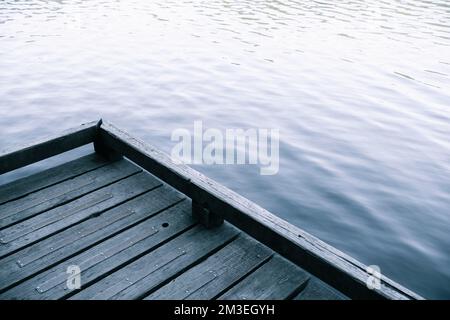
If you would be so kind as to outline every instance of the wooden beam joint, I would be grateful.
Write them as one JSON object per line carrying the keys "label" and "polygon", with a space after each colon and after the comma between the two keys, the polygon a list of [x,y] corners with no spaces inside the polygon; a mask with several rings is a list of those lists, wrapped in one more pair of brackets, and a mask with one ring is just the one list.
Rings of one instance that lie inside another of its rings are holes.
{"label": "wooden beam joint", "polygon": [[121,159],[122,155],[120,154],[115,150],[106,145],[102,139],[100,130],[102,123],[102,119],[100,119],[97,124],[96,127],[96,132],[93,143],[95,152],[101,155],[107,159],[112,161]]}
{"label": "wooden beam joint", "polygon": [[203,225],[207,228],[212,228],[220,226],[223,222],[224,221],[223,217],[219,215],[216,213],[210,212],[212,211],[208,208],[207,204],[200,204],[196,201],[192,199],[192,215],[195,221],[196,221]]}

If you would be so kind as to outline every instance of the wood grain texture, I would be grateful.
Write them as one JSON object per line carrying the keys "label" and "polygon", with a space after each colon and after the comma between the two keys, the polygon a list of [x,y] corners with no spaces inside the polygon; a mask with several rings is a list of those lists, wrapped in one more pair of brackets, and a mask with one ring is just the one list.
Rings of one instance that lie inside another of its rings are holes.
{"label": "wood grain texture", "polygon": [[0,174],[2,174],[27,165],[87,144],[93,141],[97,133],[97,121],[93,121],[82,125],[75,128],[69,129],[59,134],[52,135],[34,142],[19,146],[15,146],[0,152]]}
{"label": "wood grain texture", "polygon": [[182,273],[198,261],[210,255],[231,241],[238,235],[239,231],[230,225],[226,224],[214,229],[206,229],[202,226],[198,226],[184,233],[152,252],[89,287],[72,297],[72,299],[137,299],[146,295],[165,282]]}
{"label": "wood grain texture", "polygon": [[46,170],[41,171],[35,174],[16,180],[4,185],[0,186],[0,204],[2,204],[19,198],[53,185],[72,178],[89,171],[105,165],[110,162],[94,153],[88,155]]}
{"label": "wood grain texture", "polygon": [[[187,200],[182,202],[139,224],[51,268],[1,294],[0,299],[60,299],[71,293],[66,284],[68,266],[75,265],[81,269],[81,278],[82,288],[86,287],[102,277],[131,262],[193,226],[194,224],[190,215],[190,204]],[[163,224],[170,220],[170,225],[164,228]]]}
{"label": "wood grain texture", "polygon": [[18,282],[62,261],[67,258],[109,238],[157,214],[182,200],[186,197],[166,185],[152,190],[125,203],[105,212],[98,216],[83,222],[56,234],[31,246],[17,252],[0,260],[0,292]]}
{"label": "wood grain texture", "polygon": [[242,235],[231,243],[208,258],[203,262],[188,270],[158,290],[146,297],[146,299],[212,299],[228,289],[267,260],[273,253],[273,251],[256,241],[245,235]]}
{"label": "wood grain texture", "polygon": [[306,286],[299,294],[294,297],[295,300],[348,300],[348,298],[344,295],[339,292],[318,279],[317,278],[313,278],[308,281]]}
{"label": "wood grain texture", "polygon": [[278,255],[274,255],[270,260],[237,284],[220,297],[218,299],[231,300],[279,300],[286,299],[293,295],[298,291],[300,291],[302,287],[310,278],[309,274],[294,264]]}
{"label": "wood grain texture", "polygon": [[51,235],[82,221],[95,216],[108,209],[118,205],[132,198],[161,185],[159,181],[147,173],[142,172],[91,193],[75,200],[67,204],[45,212],[0,231],[0,258],[41,239]]}
{"label": "wood grain texture", "polygon": [[140,168],[126,160],[122,160],[106,165],[73,178],[29,194],[19,199],[0,205],[0,228],[4,228],[34,216],[42,212],[50,210],[58,206],[63,205],[77,198],[141,171]]}

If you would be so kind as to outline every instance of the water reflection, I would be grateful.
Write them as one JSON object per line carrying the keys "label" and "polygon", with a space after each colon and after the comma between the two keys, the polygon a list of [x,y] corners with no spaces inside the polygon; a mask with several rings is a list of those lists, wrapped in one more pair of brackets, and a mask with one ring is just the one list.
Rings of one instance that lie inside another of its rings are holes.
{"label": "water reflection", "polygon": [[446,1],[378,1],[374,0],[334,1],[199,1],[94,0],[90,1],[20,1],[0,2],[0,148],[100,117],[109,119],[165,150],[170,151],[170,133],[177,127],[192,127],[194,120],[202,120],[205,125],[217,128],[249,127],[279,128],[281,133],[280,173],[272,178],[259,176],[257,168],[232,166],[200,166],[200,170],[328,242],[368,264],[377,264],[385,274],[428,297],[450,297],[450,252],[450,216],[448,212],[450,181],[450,117],[448,112],[450,80],[450,4]]}

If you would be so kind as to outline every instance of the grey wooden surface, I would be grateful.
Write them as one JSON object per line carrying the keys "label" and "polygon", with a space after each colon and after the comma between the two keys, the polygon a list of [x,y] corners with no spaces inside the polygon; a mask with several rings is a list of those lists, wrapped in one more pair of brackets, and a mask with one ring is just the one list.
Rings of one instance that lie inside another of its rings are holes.
{"label": "grey wooden surface", "polygon": [[21,221],[43,212],[70,202],[75,199],[141,171],[141,170],[124,159],[88,172],[73,178],[35,192],[16,200],[0,205],[0,229]]}
{"label": "grey wooden surface", "polygon": [[70,226],[100,214],[104,211],[117,205],[127,200],[161,185],[161,183],[146,173],[142,172],[127,178],[116,183],[91,193],[59,207],[49,210],[31,218],[1,230],[0,233],[0,258],[10,253],[49,236]]}
{"label": "grey wooden surface", "polygon": [[[283,258],[271,249],[227,222],[209,230],[192,219],[192,202],[186,196],[125,159],[109,161],[97,155],[89,155],[0,187],[2,192],[0,210],[0,299],[246,299],[312,299],[317,298],[340,299],[344,296],[299,267]],[[67,267],[77,265],[81,270],[81,289],[73,290],[67,287]]]}
{"label": "grey wooden surface", "polygon": [[293,300],[348,300],[348,297],[339,292],[331,287],[326,285],[320,280],[316,278],[313,278],[308,281],[304,289],[295,296]]}
{"label": "grey wooden surface", "polygon": [[146,298],[147,299],[213,299],[232,285],[239,281],[267,260],[272,255],[272,251],[258,242],[246,236],[242,236],[237,239],[201,263],[192,268]]}
{"label": "grey wooden surface", "polygon": [[97,217],[84,221],[54,235],[38,242],[15,253],[5,258],[0,260],[0,290],[17,282],[65,259],[93,245],[109,238],[119,233],[173,205],[185,198],[183,195],[173,192],[166,186],[164,186],[150,191],[109,210]]}
{"label": "grey wooden surface", "polygon": [[286,299],[296,294],[302,290],[307,281],[311,278],[310,275],[290,262],[280,256],[276,255],[246,278],[220,297],[220,299],[242,300],[249,299]]}
{"label": "grey wooden surface", "polygon": [[94,153],[83,157],[40,172],[29,177],[25,177],[4,185],[0,186],[0,204],[9,201],[14,200],[52,185],[72,178],[89,171],[105,165],[108,163],[104,158],[98,156],[98,155]]}
{"label": "grey wooden surface", "polygon": [[201,226],[197,226],[157,249],[144,256],[138,260],[98,282],[92,286],[75,295],[72,299],[135,299],[140,298],[163,284],[169,280],[186,271],[197,262],[232,241],[237,236],[238,231],[229,225],[224,225],[211,231]]}

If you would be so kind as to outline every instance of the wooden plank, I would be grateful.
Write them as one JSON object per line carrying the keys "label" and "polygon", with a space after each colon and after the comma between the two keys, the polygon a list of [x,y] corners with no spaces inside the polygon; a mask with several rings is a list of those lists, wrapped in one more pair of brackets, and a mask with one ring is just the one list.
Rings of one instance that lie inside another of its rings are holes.
{"label": "wooden plank", "polygon": [[182,201],[182,202],[139,224],[51,268],[23,282],[0,295],[0,299],[60,299],[73,292],[66,287],[68,266],[75,265],[79,266],[81,270],[81,283],[83,289],[103,277],[133,261],[181,233],[192,227],[194,223],[190,215],[191,206],[190,201]]}
{"label": "wooden plank", "polygon": [[126,202],[125,203],[105,212],[101,215],[85,221],[50,237],[31,246],[21,250],[5,258],[0,261],[0,292],[20,281],[35,274],[44,269],[54,265],[71,256],[80,252],[85,249],[117,234],[129,228],[138,223],[151,217],[186,198],[185,196],[175,191],[170,187],[166,186],[162,186]]}
{"label": "wooden plank", "polygon": [[205,227],[200,225],[184,233],[157,249],[105,278],[75,295],[70,299],[93,299],[97,300],[116,299],[138,299],[146,295],[165,282],[188,269],[198,261],[213,253],[233,240],[239,233],[237,229],[228,224],[226,224],[214,229],[205,229]]}
{"label": "wooden plank", "polygon": [[53,185],[72,178],[110,163],[107,160],[95,153],[93,153],[88,155],[60,165],[14,181],[4,185],[0,186],[0,204],[2,204],[19,198]]}
{"label": "wooden plank", "polygon": [[65,181],[46,188],[0,206],[0,228],[4,228],[11,225],[19,222],[43,212],[65,204],[77,198],[141,171],[139,167],[124,159],[120,160]]}
{"label": "wooden plank", "polygon": [[212,299],[218,296],[270,258],[273,252],[262,244],[245,235],[242,235],[222,249],[199,264],[179,276],[158,290],[146,297],[145,299],[203,299]]}
{"label": "wooden plank", "polygon": [[320,280],[316,278],[311,278],[308,282],[306,286],[293,300],[348,300],[348,298],[344,295],[329,286]]}
{"label": "wooden plank", "polygon": [[286,299],[295,294],[304,286],[310,277],[309,274],[294,264],[278,255],[274,255],[270,260],[240,282],[220,297],[218,299],[231,300],[279,300]]}
{"label": "wooden plank", "polygon": [[67,204],[42,213],[34,217],[0,231],[0,258],[25,246],[30,244],[86,219],[91,218],[110,208],[120,204],[127,200],[154,188],[161,185],[162,183],[147,173],[142,172],[96,191],[75,200]]}
{"label": "wooden plank", "polygon": [[368,289],[366,283],[370,276],[365,265],[269,212],[252,202],[185,165],[175,163],[169,156],[155,148],[133,137],[109,123],[104,121],[100,127],[99,136],[107,147],[114,149],[172,186],[184,193],[199,204],[207,206],[211,212],[222,215],[225,219],[295,263],[343,292],[351,298],[370,299],[423,299],[420,296],[382,275],[380,288]]}
{"label": "wooden plank", "polygon": [[0,174],[2,174],[13,170],[50,157],[92,142],[96,136],[97,130],[97,121],[84,124],[78,127],[67,130],[59,134],[49,136],[45,138],[25,145],[13,147],[2,151],[0,151]]}

